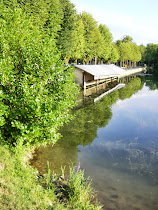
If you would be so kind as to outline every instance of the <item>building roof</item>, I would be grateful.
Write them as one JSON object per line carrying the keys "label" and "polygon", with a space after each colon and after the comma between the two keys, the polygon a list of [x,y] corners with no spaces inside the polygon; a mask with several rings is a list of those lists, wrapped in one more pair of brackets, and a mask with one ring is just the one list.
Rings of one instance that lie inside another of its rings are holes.
{"label": "building roof", "polygon": [[88,73],[94,76],[94,80],[107,78],[111,77],[115,77],[115,76],[117,77],[122,75],[125,74],[126,71],[123,69],[113,64],[104,64],[100,65],[76,65],[74,66],[82,70],[83,70]]}

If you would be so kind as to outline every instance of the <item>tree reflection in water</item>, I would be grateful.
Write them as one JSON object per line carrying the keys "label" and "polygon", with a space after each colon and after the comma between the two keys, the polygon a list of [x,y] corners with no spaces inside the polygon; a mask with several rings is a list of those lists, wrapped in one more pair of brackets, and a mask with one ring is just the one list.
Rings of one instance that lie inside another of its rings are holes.
{"label": "tree reflection in water", "polygon": [[61,128],[59,132],[64,136],[52,147],[52,144],[45,147],[41,147],[37,149],[34,158],[30,163],[37,168],[42,174],[46,172],[47,159],[50,163],[50,169],[57,173],[61,173],[60,166],[66,166],[65,173],[68,173],[69,166],[76,163],[78,159],[78,153],[79,151],[78,146],[81,145],[85,146],[91,144],[97,136],[97,129],[106,126],[112,117],[111,107],[119,98],[123,100],[123,99],[131,97],[135,93],[143,87],[143,85],[140,78],[134,78],[127,84],[125,88],[116,91],[106,96],[96,103],[95,104],[91,104],[83,108],[76,111],[74,119],[70,122]]}

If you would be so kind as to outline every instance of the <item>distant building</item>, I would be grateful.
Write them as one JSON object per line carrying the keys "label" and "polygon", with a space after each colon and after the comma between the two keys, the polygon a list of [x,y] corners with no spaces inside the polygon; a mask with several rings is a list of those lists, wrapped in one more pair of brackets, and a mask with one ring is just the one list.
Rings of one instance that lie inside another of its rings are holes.
{"label": "distant building", "polygon": [[75,79],[77,83],[79,83],[82,88],[84,88],[90,85],[95,84],[99,84],[104,82],[108,82],[116,80],[119,80],[120,78],[128,76],[142,71],[144,69],[142,68],[136,68],[131,70],[125,69],[123,69],[113,64],[103,64],[101,65],[76,65],[75,67],[76,71],[75,74]]}

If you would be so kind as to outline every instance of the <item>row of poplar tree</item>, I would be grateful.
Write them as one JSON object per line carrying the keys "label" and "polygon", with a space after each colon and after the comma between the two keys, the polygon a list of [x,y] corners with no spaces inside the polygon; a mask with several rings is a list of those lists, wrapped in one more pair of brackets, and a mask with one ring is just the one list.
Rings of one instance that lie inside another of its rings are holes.
{"label": "row of poplar tree", "polygon": [[142,57],[141,62],[142,64],[146,64],[148,67],[152,67],[153,68],[153,72],[158,73],[157,69],[158,67],[158,44],[150,43],[149,45],[148,43],[146,47],[142,45],[140,46],[141,48]]}
{"label": "row of poplar tree", "polygon": [[146,47],[136,45],[130,36],[125,36],[122,40],[112,43],[112,36],[108,29],[105,25],[98,25],[91,15],[85,12],[78,15],[73,4],[68,0],[4,0],[0,2],[0,85],[0,140],[13,144],[21,138],[24,143],[47,142],[55,142],[59,136],[57,133],[58,128],[68,121],[69,117],[69,110],[75,106],[79,90],[74,82],[74,78],[72,72],[74,70],[71,65],[65,66],[63,60],[67,63],[70,62],[90,63],[89,62],[99,63],[118,62],[122,66],[126,65],[131,66],[140,60],[142,55],[142,63],[148,62],[151,66],[156,62],[158,50],[157,45],[151,44]]}
{"label": "row of poplar tree", "polygon": [[113,43],[112,35],[106,25],[100,24],[98,27],[97,21],[93,18],[91,14],[84,12],[81,14],[77,14],[74,3],[73,5],[69,0],[20,0],[22,1],[14,0],[3,0],[3,2],[10,7],[16,6],[17,3],[25,12],[28,16],[32,16],[34,25],[38,26],[43,30],[50,36],[53,37],[56,43],[56,46],[62,60],[65,60],[66,64],[74,62],[86,64],[90,63],[94,64],[101,63],[115,63],[119,61],[120,65],[122,66],[126,65],[131,66],[137,62],[141,61],[141,55],[140,48],[133,42],[132,37],[126,36],[121,40],[119,40],[115,43]]}
{"label": "row of poplar tree", "polygon": [[153,63],[152,60],[156,61],[155,60],[150,49],[151,45],[150,44],[147,48],[143,45],[139,46],[133,41],[132,37],[126,36],[121,40],[119,40],[114,43],[113,40],[112,35],[106,25],[100,24],[98,27],[97,21],[93,18],[91,14],[84,12],[81,14],[77,14],[75,7],[76,6],[68,0],[20,0],[22,1],[15,0],[3,0],[3,3],[8,4],[9,8],[14,6],[17,4],[25,11],[28,16],[32,15],[34,25],[38,26],[43,30],[50,36],[54,38],[56,45],[57,50],[60,55],[61,60],[65,60],[65,64],[72,63],[90,64],[105,63],[116,63],[122,67],[125,66],[131,67],[136,66],[138,62],[142,64],[146,63],[147,64]]}

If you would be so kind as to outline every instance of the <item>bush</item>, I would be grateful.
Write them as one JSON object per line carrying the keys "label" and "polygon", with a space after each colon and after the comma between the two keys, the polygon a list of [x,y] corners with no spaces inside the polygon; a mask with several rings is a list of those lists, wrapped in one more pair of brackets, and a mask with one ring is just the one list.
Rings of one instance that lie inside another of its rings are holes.
{"label": "bush", "polygon": [[14,7],[13,9],[5,7],[2,2],[0,5],[0,10],[1,14],[0,21],[1,28],[0,29],[0,70],[1,68],[0,77],[0,95],[1,99],[0,104],[0,125],[1,127],[0,138],[5,142],[13,144],[18,141],[19,138],[22,138],[24,143],[35,144],[33,143],[48,142],[54,142],[58,139],[57,128],[69,119],[69,111],[75,104],[75,100],[77,96],[78,90],[74,82],[73,71],[72,67],[65,67],[59,59],[53,39],[48,36],[41,30],[37,26],[33,26],[31,17],[28,19],[23,11],[19,7]]}
{"label": "bush", "polygon": [[91,187],[91,183],[88,177],[86,180],[84,177],[84,171],[79,170],[78,172],[75,172],[74,168],[70,168],[70,175],[68,183],[69,189],[69,198],[68,205],[73,206],[74,209],[94,209],[98,210],[101,209],[101,205],[100,207],[99,204],[93,205],[92,202],[95,197],[93,190]]}

